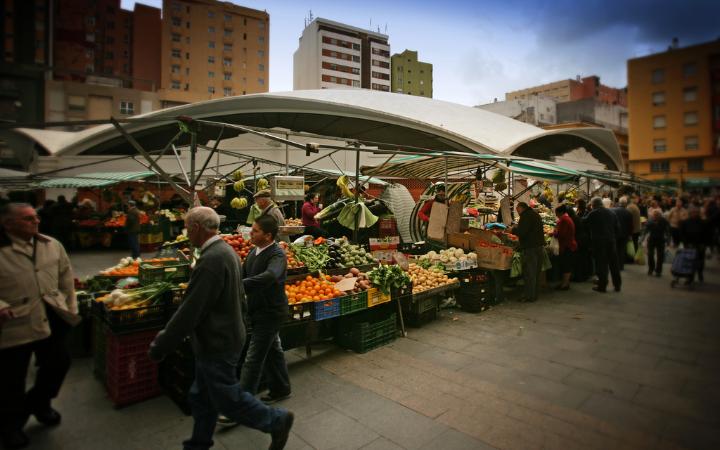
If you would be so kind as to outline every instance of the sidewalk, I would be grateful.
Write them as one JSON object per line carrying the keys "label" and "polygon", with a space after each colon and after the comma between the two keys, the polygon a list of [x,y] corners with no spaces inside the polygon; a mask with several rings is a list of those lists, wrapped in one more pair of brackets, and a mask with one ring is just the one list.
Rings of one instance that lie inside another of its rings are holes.
{"label": "sidewalk", "polygon": [[[706,283],[691,291],[682,288],[670,289],[670,276],[648,277],[643,266],[625,266],[622,293],[594,294],[589,283],[573,285],[569,292],[546,292],[536,304],[507,303],[479,315],[444,309],[439,320],[419,329],[409,329],[408,338],[398,338],[393,344],[362,355],[342,351],[331,344],[315,348],[310,360],[300,351],[287,352],[294,396],[281,404],[296,413],[296,421],[287,449],[391,449],[580,448],[720,448],[720,297],[720,272],[715,260],[706,268]],[[27,428],[35,449],[147,449],[180,448],[180,442],[189,435],[192,423],[166,396],[116,410],[104,396],[103,388],[92,376],[90,359],[76,360],[56,405],[63,414],[63,425],[51,430],[40,427],[33,419]],[[217,431],[215,448],[267,448],[269,437],[241,427]]]}

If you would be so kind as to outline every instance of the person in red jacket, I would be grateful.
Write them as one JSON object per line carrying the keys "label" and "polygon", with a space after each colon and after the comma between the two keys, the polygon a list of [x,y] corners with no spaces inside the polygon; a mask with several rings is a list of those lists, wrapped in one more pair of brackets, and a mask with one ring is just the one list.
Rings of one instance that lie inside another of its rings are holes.
{"label": "person in red jacket", "polygon": [[436,194],[434,199],[426,201],[425,203],[418,213],[419,219],[427,224],[429,222],[429,218],[434,202],[445,203],[445,185],[440,185],[436,187]]}
{"label": "person in red jacket", "polygon": [[574,255],[577,248],[577,244],[575,238],[575,225],[571,218],[568,214],[566,205],[560,205],[555,209],[555,213],[558,218],[555,235],[559,243],[558,265],[562,276],[561,284],[555,288],[559,290],[568,290],[572,272]]}

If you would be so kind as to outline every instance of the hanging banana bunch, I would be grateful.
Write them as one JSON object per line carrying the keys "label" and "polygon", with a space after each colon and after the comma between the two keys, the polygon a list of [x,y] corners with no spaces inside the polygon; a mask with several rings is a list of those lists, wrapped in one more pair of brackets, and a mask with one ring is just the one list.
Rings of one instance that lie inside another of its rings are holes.
{"label": "hanging banana bunch", "polygon": [[267,179],[263,178],[261,178],[257,180],[256,185],[256,192],[258,192],[262,190],[266,190],[270,188],[270,185]]}
{"label": "hanging banana bunch", "polygon": [[554,201],[554,197],[553,192],[548,183],[544,181],[543,186],[543,194],[545,197],[549,202],[553,202]]}
{"label": "hanging banana bunch", "polygon": [[242,192],[245,188],[245,184],[243,180],[242,179],[238,181],[237,181],[233,184],[233,188],[235,192]]}
{"label": "hanging banana bunch", "polygon": [[230,205],[232,208],[240,210],[245,208],[248,206],[248,202],[247,198],[243,197],[236,197],[231,200]]}
{"label": "hanging banana bunch", "polygon": [[336,181],[336,185],[340,188],[344,197],[349,198],[353,198],[354,196],[353,192],[348,188],[349,180],[347,175],[343,175]]}
{"label": "hanging banana bunch", "polygon": [[244,179],[242,171],[238,169],[239,170],[235,170],[232,174],[232,179],[235,181],[240,181]]}
{"label": "hanging banana bunch", "polygon": [[506,174],[503,169],[498,169],[494,174],[492,180],[494,184],[494,188],[496,192],[501,192],[507,189]]}

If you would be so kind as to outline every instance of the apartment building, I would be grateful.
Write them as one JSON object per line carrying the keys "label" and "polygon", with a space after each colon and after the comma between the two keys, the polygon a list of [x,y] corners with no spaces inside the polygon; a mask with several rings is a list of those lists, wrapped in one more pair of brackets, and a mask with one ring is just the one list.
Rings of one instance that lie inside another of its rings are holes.
{"label": "apartment building", "polygon": [[433,68],[432,64],[424,62],[418,61],[418,51],[406,50],[401,53],[395,54],[391,57],[391,69],[392,67],[391,88],[392,92],[410,95],[422,96],[432,98],[433,94]]}
{"label": "apartment building", "polygon": [[163,0],[163,10],[160,64],[163,105],[168,106],[230,96],[269,92],[269,13],[215,0]]}
{"label": "apartment building", "polygon": [[676,41],[667,51],[628,60],[628,71],[630,167],[635,174],[657,180],[664,180],[669,184],[682,184],[686,187],[720,185],[720,40],[679,48]]}
{"label": "apartment building", "polygon": [[626,89],[622,89],[614,88],[601,84],[598,76],[594,75],[582,78],[579,76],[575,79],[568,79],[523,89],[506,93],[505,98],[507,100],[525,99],[534,96],[539,96],[550,97],[559,103],[584,99],[591,98],[603,103],[627,106],[627,100]]}
{"label": "apartment building", "polygon": [[293,90],[313,89],[362,88],[387,92],[391,91],[391,69],[390,48],[387,35],[358,28],[321,18],[317,18],[305,27],[299,42],[299,46],[294,55]]}

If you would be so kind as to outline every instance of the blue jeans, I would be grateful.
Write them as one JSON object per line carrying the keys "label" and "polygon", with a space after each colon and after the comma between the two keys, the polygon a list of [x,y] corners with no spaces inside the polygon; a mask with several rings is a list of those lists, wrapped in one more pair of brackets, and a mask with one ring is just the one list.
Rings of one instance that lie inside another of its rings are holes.
{"label": "blue jeans", "polygon": [[247,344],[247,353],[241,368],[240,383],[243,389],[252,394],[256,394],[263,374],[267,381],[270,393],[278,396],[291,393],[291,389],[288,371],[279,336],[281,322],[276,319],[264,319],[260,320],[251,318],[251,325],[252,329],[250,338]]}
{"label": "blue jeans", "polygon": [[183,441],[183,449],[188,450],[207,450],[214,444],[212,439],[219,413],[238,423],[263,432],[270,433],[281,428],[287,415],[287,411],[269,407],[255,398],[252,394],[242,389],[237,379],[237,363],[241,355],[233,352],[223,356],[205,359],[196,358],[195,378],[188,395],[194,421],[192,436],[189,440]]}
{"label": "blue jeans", "polygon": [[134,258],[138,258],[140,255],[139,234],[135,233],[128,233],[128,241],[131,252],[131,256]]}

